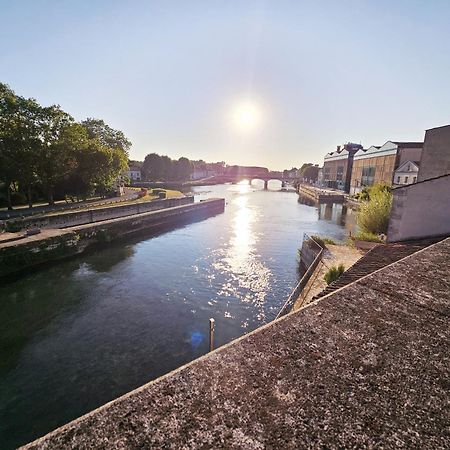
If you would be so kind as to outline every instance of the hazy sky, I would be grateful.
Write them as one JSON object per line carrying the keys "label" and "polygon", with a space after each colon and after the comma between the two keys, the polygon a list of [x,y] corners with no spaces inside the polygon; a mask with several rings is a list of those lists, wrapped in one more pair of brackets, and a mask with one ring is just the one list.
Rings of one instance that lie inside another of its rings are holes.
{"label": "hazy sky", "polygon": [[[450,0],[300,1],[194,0],[174,1],[0,0],[0,81],[8,83],[18,94],[34,97],[43,104],[57,103],[79,120],[89,117],[102,118],[113,127],[123,130],[133,143],[131,158],[142,159],[149,152],[214,161],[224,160],[231,164],[255,164],[277,169],[299,166],[304,162],[322,162],[324,153],[349,140],[368,146],[382,144],[387,140],[422,140],[425,129],[450,123]],[[260,117],[253,129],[241,130],[229,116],[242,101],[249,102]]]}

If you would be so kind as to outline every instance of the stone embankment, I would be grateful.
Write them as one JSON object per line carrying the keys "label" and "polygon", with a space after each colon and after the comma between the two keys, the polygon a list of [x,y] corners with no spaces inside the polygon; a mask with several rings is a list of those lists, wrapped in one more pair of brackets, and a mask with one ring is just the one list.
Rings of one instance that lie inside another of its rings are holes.
{"label": "stone embankment", "polygon": [[130,204],[101,207],[78,211],[61,212],[61,213],[11,219],[5,222],[7,230],[12,230],[16,231],[23,230],[29,230],[35,228],[45,229],[66,228],[89,223],[92,223],[154,211],[175,206],[179,206],[194,203],[194,196],[156,200],[144,202],[135,202]]}
{"label": "stone embankment", "polygon": [[[69,227],[62,229],[46,230],[42,233],[18,240],[0,243],[0,278],[49,262],[80,254],[96,245],[103,244],[135,234],[150,231],[162,226],[182,223],[188,221],[197,220],[224,212],[225,199],[209,199],[199,203],[189,203],[134,215]],[[168,203],[182,199],[169,199]]]}

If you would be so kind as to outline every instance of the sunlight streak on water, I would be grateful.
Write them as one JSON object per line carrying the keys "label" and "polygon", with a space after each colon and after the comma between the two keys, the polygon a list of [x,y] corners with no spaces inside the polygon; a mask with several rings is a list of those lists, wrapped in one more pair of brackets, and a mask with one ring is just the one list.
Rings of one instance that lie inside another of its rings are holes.
{"label": "sunlight streak on water", "polygon": [[[233,297],[257,307],[258,311],[257,316],[260,321],[265,321],[264,304],[266,296],[269,289],[272,276],[270,269],[266,266],[257,253],[257,243],[261,236],[255,226],[261,213],[254,205],[250,207],[247,193],[251,191],[248,185],[239,185],[239,195],[231,201],[235,209],[235,213],[232,219],[232,232],[228,244],[216,254],[217,258],[212,268],[225,276],[225,280],[218,294],[228,297]],[[246,327],[245,319],[242,326]]]}

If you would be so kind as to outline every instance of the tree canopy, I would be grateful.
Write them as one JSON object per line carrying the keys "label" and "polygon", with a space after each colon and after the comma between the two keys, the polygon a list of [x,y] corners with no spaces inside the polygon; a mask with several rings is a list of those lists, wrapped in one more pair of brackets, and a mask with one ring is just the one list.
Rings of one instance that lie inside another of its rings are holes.
{"label": "tree canopy", "polygon": [[34,99],[16,95],[8,85],[0,83],[0,183],[5,191],[8,208],[12,208],[11,194],[25,195],[31,207],[36,194],[45,194],[49,203],[53,203],[55,189],[60,196],[69,195],[84,198],[93,194],[106,195],[127,166],[128,154],[131,144],[122,131],[112,129],[101,119],[87,119],[81,123],[77,123],[72,116],[61,109],[58,105],[42,106]]}
{"label": "tree canopy", "polygon": [[186,158],[182,157],[177,160],[173,160],[165,155],[161,156],[155,153],[150,153],[145,158],[143,163],[142,172],[144,179],[151,181],[183,181],[188,180],[193,169],[192,163]]}

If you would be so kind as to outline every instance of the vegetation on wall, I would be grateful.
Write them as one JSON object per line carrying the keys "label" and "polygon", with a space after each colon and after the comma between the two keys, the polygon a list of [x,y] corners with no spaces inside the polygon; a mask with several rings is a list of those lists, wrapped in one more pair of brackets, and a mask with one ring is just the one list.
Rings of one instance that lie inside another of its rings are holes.
{"label": "vegetation on wall", "polygon": [[324,276],[324,279],[328,285],[340,278],[341,275],[345,272],[345,268],[343,264],[339,264],[338,266],[333,266],[328,270]]}
{"label": "vegetation on wall", "polygon": [[100,119],[89,119],[79,123],[57,105],[42,106],[35,99],[22,97],[16,94],[6,84],[0,83],[0,188],[4,193],[4,202],[10,210],[15,200],[19,202],[26,198],[30,207],[36,199],[45,197],[49,204],[53,204],[55,192],[60,199],[69,196],[85,198],[94,194],[105,196],[110,191],[118,178],[127,167],[128,153],[131,143],[122,132],[111,128]]}

